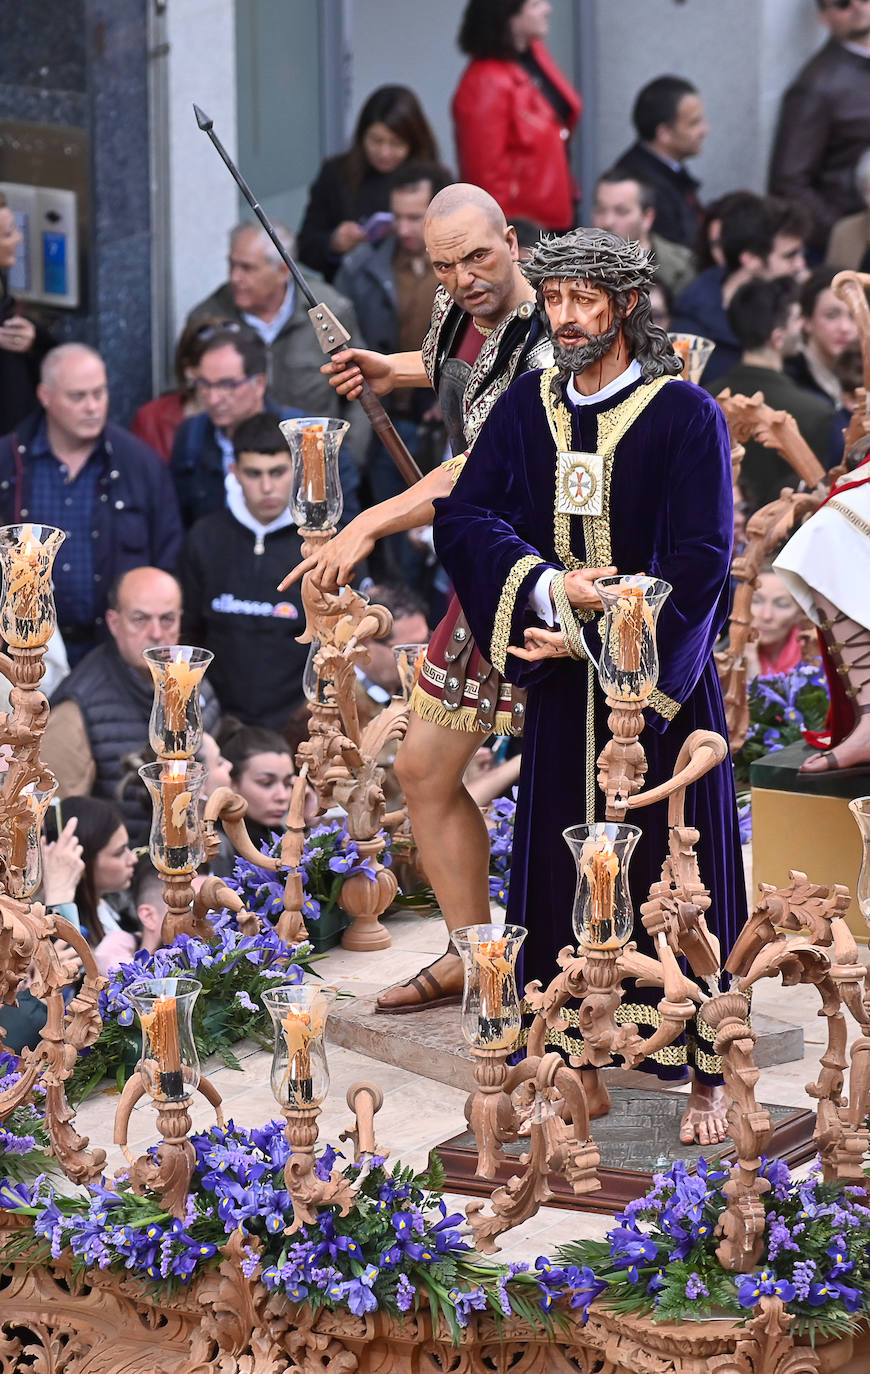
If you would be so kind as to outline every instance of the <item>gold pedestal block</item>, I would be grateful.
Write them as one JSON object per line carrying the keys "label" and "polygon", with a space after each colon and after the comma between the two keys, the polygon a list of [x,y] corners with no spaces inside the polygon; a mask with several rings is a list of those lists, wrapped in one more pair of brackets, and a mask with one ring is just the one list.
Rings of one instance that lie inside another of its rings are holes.
{"label": "gold pedestal block", "polygon": [[751,790],[753,881],[756,895],[760,882],[781,886],[787,885],[789,870],[801,870],[812,882],[828,885],[839,883],[847,886],[853,895],[847,914],[847,923],[857,941],[867,944],[870,933],[854,898],[862,854],[861,838],[845,798],[763,788],[753,786]]}

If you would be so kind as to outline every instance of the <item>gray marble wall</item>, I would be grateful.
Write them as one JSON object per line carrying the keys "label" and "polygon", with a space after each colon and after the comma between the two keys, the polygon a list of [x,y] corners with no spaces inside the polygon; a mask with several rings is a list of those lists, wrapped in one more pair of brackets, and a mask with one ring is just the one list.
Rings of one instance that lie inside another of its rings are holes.
{"label": "gray marble wall", "polygon": [[36,4],[5,5],[0,53],[0,119],[72,126],[87,132],[90,148],[90,222],[87,235],[88,269],[82,307],[75,311],[52,310],[44,316],[58,340],[77,339],[91,343],[104,354],[109,374],[112,417],[125,424],[136,407],[151,396],[151,260],[148,90],[147,0],[39,0]]}

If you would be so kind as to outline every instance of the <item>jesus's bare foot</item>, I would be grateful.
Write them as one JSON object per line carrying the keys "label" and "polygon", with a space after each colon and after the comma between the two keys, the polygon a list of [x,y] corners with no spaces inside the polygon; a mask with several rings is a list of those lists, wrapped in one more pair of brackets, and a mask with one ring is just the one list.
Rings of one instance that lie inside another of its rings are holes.
{"label": "jesus's bare foot", "polygon": [[580,1069],[581,1082],[586,1096],[587,1107],[590,1119],[602,1117],[610,1111],[611,1099],[608,1090],[601,1077],[599,1070],[590,1067]]}
{"label": "jesus's bare foot", "polygon": [[698,1144],[705,1146],[722,1143],[729,1133],[726,1117],[727,1103],[724,1086],[707,1084],[694,1080],[680,1127],[680,1142],[685,1145]]}

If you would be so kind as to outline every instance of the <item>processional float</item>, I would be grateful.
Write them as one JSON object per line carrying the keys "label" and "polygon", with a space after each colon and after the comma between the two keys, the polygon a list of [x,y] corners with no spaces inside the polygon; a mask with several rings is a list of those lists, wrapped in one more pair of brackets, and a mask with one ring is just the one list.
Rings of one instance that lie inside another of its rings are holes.
{"label": "processional float", "polygon": [[[607,819],[566,831],[579,874],[573,916],[577,947],[565,946],[550,985],[525,990],[535,1013],[524,1063],[506,1065],[520,1028],[514,964],[523,932],[513,927],[469,927],[455,936],[466,970],[460,1025],[473,1050],[477,1086],[468,1103],[481,1176],[491,1176],[509,1141],[526,1136],[529,1150],[506,1185],[467,1209],[470,1230],[483,1252],[548,1200],[551,1174],[562,1173],[578,1197],[596,1189],[600,1154],[591,1133],[584,1075],[619,1057],[629,1066],[675,1038],[698,1010],[714,1032],[728,1095],[727,1120],[735,1148],[717,1254],[724,1268],[749,1273],[764,1246],[761,1157],[773,1137],[769,1112],[758,1104],[748,993],[763,977],[816,987],[829,1034],[818,1080],[808,1091],[819,1102],[815,1137],[825,1180],[862,1183],[870,1092],[870,981],[844,918],[848,890],[818,887],[796,871],[786,889],[766,888],[724,966],[704,916],[710,900],[694,855],[699,833],[684,821],[685,789],[725,757],[727,745],[716,733],[697,731],[684,744],[670,781],[644,793],[643,712],[656,683],[655,619],[668,585],[640,575],[603,580],[599,589],[606,610],[598,674],[608,702],[611,739],[597,762]],[[156,696],[150,725],[156,760],[143,774],[155,807],[149,852],[165,883],[167,938],[184,931],[209,938],[211,912],[226,906],[253,928],[236,895],[214,878],[194,893],[196,867],[215,852],[219,822],[243,856],[286,877],[279,931],[287,940],[303,937],[301,860],[306,786],[313,788],[320,811],[338,802],[347,812],[349,831],[375,868],[375,882],[342,895],[364,949],[382,941],[381,915],[395,895],[395,878],[379,864],[384,827],[403,818],[386,812],[377,755],[406,728],[408,705],[400,698],[362,730],[354,702],[354,667],[366,659],[366,642],[389,631],[390,615],[347,589],[334,597],[316,590],[304,583],[311,733],[298,752],[299,774],[279,855],[257,854],[244,827],[244,801],[221,788],[200,807],[198,689],[209,656],[192,645],[150,651]],[[0,719],[0,753],[9,759],[0,790],[0,989],[8,1004],[27,978],[49,1012],[37,1049],[22,1054],[20,1080],[0,1097],[0,1122],[44,1083],[46,1125],[58,1163],[74,1184],[94,1181],[105,1168],[105,1154],[76,1133],[65,1091],[79,1052],[98,1038],[101,977],[77,928],[31,901],[39,882],[39,823],[56,783],[38,757],[48,709],[39,685],[55,616],[49,578],[61,532],[28,524],[0,531],[4,586],[0,625],[7,646],[0,669],[12,684],[9,713]],[[220,1113],[220,1098],[201,1073],[189,1025],[195,980],[144,980],[134,991],[143,1033],[143,1055],[118,1107],[116,1142],[124,1146],[131,1105],[146,1092],[157,1106],[158,1149],[132,1161],[133,1184],[181,1216],[191,1173],[188,1107],[197,1088]],[[284,1179],[294,1207],[291,1231],[328,1206],[350,1207],[349,1184],[339,1173],[314,1170],[318,1112],[329,1087],[324,1040],[330,990],[285,986],[273,987],[266,1001],[276,1034],[270,1081],[285,1118],[290,1151]],[[287,435],[294,461],[294,513],[309,549],[331,536],[339,497],[331,451],[341,439],[331,421],[299,420]],[[228,1349],[220,1369],[249,1370],[256,1326],[266,1312],[255,1281],[243,1278],[238,1244],[229,1240],[217,1279],[207,1284],[206,1318]],[[656,954],[643,957],[633,945],[627,871],[635,832],[629,813],[668,798],[668,853],[640,914]],[[738,1361],[717,1353],[707,1367],[730,1372],[778,1370],[819,1370],[815,1355],[790,1356],[789,1316],[777,1299],[763,1298],[760,1315],[737,1340]],[[359,1331],[298,1320],[296,1331],[278,1323],[296,1353],[287,1369],[374,1369]],[[621,1351],[616,1368],[663,1368],[654,1336],[641,1321],[614,1320],[570,1337],[577,1359]],[[661,989],[660,1023],[650,1036],[616,1020],[624,978],[639,978]],[[376,1152],[373,1119],[382,1097],[375,1085],[359,1084],[348,1095],[357,1120],[350,1134],[359,1161]],[[583,1049],[571,1060],[543,1052],[546,1028],[557,1028],[567,1000],[579,999]],[[77,995],[64,1004],[77,969],[57,953],[58,938],[75,950],[85,972]],[[399,1328],[378,1343],[379,1368],[398,1368]],[[860,879],[862,910],[870,921],[870,862]],[[869,851],[868,798],[855,806]],[[862,1031],[847,1055],[847,1011]],[[697,1370],[686,1339],[687,1364],[676,1353],[667,1367]],[[118,1311],[133,1301],[118,1280]]]}

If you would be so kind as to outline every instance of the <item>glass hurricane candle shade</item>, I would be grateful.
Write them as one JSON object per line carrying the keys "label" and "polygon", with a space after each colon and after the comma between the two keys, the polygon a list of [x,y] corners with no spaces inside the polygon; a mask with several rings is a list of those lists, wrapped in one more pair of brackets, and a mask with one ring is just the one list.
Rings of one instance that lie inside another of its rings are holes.
{"label": "glass hurricane candle shade", "polygon": [[151,795],[153,810],[149,847],[152,862],[161,873],[173,874],[194,871],[204,860],[204,850],[199,802],[207,771],[203,765],[189,760],[181,759],[144,765],[138,770]]}
{"label": "glass hurricane candle shade", "polygon": [[303,672],[303,679],[302,684],[304,696],[308,702],[323,704],[327,702],[327,689],[331,681],[326,677],[321,677],[315,664],[315,659],[321,648],[321,641],[316,639],[311,642]]}
{"label": "glass hurricane candle shade", "polygon": [[675,351],[685,362],[682,377],[698,385],[715,346],[714,342],[701,336],[679,333],[669,333],[668,337]]}
{"label": "glass hurricane candle shade", "polygon": [[142,1033],[142,1053],[137,1069],[150,1096],[157,1102],[182,1101],[198,1087],[202,1075],[192,1028],[192,1008],[203,985],[191,978],[170,977],[163,979],[148,979],[132,984],[126,991],[139,1017]]}
{"label": "glass hurricane candle shade", "polygon": [[291,452],[293,474],[290,497],[290,510],[298,526],[313,530],[332,528],[339,522],[343,508],[343,495],[339,474],[338,455],[341,444],[349,428],[347,421],[324,417],[301,417],[279,422],[279,427]]}
{"label": "glass hurricane candle shade", "polygon": [[19,524],[0,527],[0,563],[2,567],[3,589],[2,610],[0,614],[0,632],[8,645],[15,648],[33,648],[46,645],[56,626],[56,613],[52,587],[52,568],[57,551],[65,538],[64,532],[52,526],[35,524]]}
{"label": "glass hurricane candle shade", "polygon": [[617,950],[627,943],[633,932],[634,918],[628,882],[629,860],[641,832],[638,826],[608,822],[571,826],[562,833],[573,856],[577,871],[577,880],[572,918],[574,931],[580,946],[587,949]]}
{"label": "glass hurricane candle shade", "polygon": [[190,646],[160,646],[143,651],[155,685],[155,694],[149,724],[149,740],[152,748],[158,756],[170,758],[191,758],[201,746],[203,731],[199,685],[214,656],[209,650]]}
{"label": "glass hurricane candle shade", "polygon": [[516,982],[516,962],[520,947],[527,933],[523,926],[480,924],[456,929],[451,934],[451,939],[463,961],[464,981],[461,1010],[461,1028],[467,1043],[479,1048],[509,1049],[517,1039],[521,1026],[521,1015]]}
{"label": "glass hurricane candle shade", "polygon": [[428,643],[408,643],[391,646],[395,660],[399,685],[399,693],[405,701],[409,700],[414,687],[419,679],[423,661],[428,647]]}
{"label": "glass hurricane candle shade", "polygon": [[650,694],[658,681],[659,665],[655,631],[656,622],[662,606],[673,588],[662,580],[639,575],[598,578],[594,583],[604,607],[604,622],[601,634],[602,645],[598,668],[599,681],[605,694],[620,701],[644,701]]}
{"label": "glass hurricane candle shade", "polygon": [[301,985],[278,985],[263,992],[262,1000],[271,1018],[275,1037],[270,1079],[272,1092],[282,1108],[297,1109],[320,1106],[329,1090],[329,1073],[323,1037],[328,1016],[337,995],[336,989],[305,984]]}
{"label": "glass hurricane candle shade", "polygon": [[[42,874],[41,833],[46,810],[57,790],[57,782],[53,780],[48,788],[40,788],[36,782],[25,785],[20,791],[17,804],[23,802],[27,810],[10,817],[9,822],[11,838],[10,863],[7,878],[10,895],[19,899],[30,898],[39,886]],[[8,778],[9,772],[0,774],[0,791]]]}
{"label": "glass hurricane candle shade", "polygon": [[870,797],[859,797],[849,802],[849,806],[861,834],[862,846],[862,858],[857,883],[856,900],[865,922],[870,926]]}

